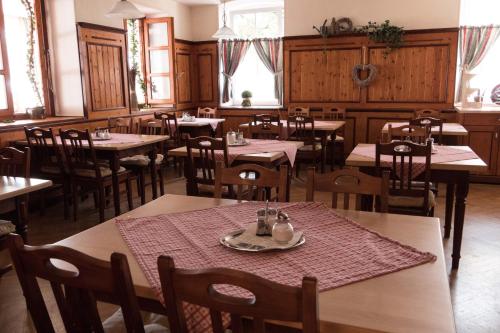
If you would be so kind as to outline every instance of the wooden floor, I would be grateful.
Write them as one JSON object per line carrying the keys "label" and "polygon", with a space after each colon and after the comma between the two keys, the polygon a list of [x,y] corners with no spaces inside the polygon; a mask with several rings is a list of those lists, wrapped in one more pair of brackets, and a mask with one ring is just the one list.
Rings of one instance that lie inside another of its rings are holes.
{"label": "wooden floor", "polygon": [[[457,331],[461,333],[471,332],[478,333],[500,332],[500,186],[491,185],[473,184],[470,189],[462,249],[462,257],[459,270],[450,274],[451,295],[454,308]],[[98,220],[98,213],[93,206],[93,201],[90,197],[80,207],[79,220],[75,222],[63,221],[62,216],[62,203],[47,209],[45,216],[41,217],[35,212],[30,225],[30,244],[42,244],[54,242],[86,229],[96,224]],[[34,332],[26,308],[20,287],[13,271],[0,278],[0,332]],[[167,176],[167,193],[176,194],[185,194],[184,179],[174,178],[173,173]],[[305,199],[304,181],[294,180],[292,191],[292,201],[301,201]],[[442,218],[444,213],[444,189],[439,194],[436,215]],[[444,242],[448,271],[450,273],[452,239]],[[316,199],[328,202],[330,197],[326,195],[318,195]],[[106,316],[115,309],[109,307],[101,307]],[[114,210],[110,207],[106,212],[106,217],[111,218]],[[55,303],[50,300],[49,309],[55,309]],[[43,284],[44,289],[48,290],[47,285]],[[136,200],[136,206],[140,203]]]}

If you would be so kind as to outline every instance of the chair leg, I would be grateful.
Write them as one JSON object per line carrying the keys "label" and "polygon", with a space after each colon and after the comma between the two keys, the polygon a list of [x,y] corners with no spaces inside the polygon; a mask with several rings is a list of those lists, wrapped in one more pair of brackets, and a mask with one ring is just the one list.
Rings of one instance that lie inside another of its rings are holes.
{"label": "chair leg", "polygon": [[332,171],[334,171],[335,167],[335,145],[333,141],[332,144],[330,146],[330,156],[331,160],[330,169]]}
{"label": "chair leg", "polygon": [[300,170],[299,165],[300,167],[300,162],[299,164],[296,160],[295,165],[296,178],[299,178]]}
{"label": "chair leg", "polygon": [[145,181],[145,171],[142,167],[139,173],[140,185],[140,189],[141,205],[144,205],[146,202],[146,193],[145,186],[146,188]]}
{"label": "chair leg", "polygon": [[40,194],[39,198],[39,202],[40,216],[44,216],[45,214],[45,203],[46,205],[45,199],[46,195],[45,191],[41,191]]}
{"label": "chair leg", "polygon": [[76,221],[77,219],[78,201],[78,187],[75,182],[72,182],[72,186],[73,202],[73,220]]}
{"label": "chair leg", "polygon": [[104,217],[106,201],[105,190],[104,186],[101,184],[98,185],[99,208],[99,220],[101,223],[104,222]]}
{"label": "chair leg", "polygon": [[64,181],[63,184],[63,194],[64,214],[64,218],[66,221],[69,217],[69,203],[70,199],[69,197],[71,193],[71,188],[70,190],[71,185],[66,181]]}
{"label": "chair leg", "polygon": [[165,193],[164,185],[163,172],[163,168],[160,166],[158,170],[159,181],[160,189],[160,194],[163,196]]}
{"label": "chair leg", "polygon": [[130,177],[128,176],[126,180],[127,202],[128,201],[129,210],[133,210],[133,206],[132,189],[132,182]]}

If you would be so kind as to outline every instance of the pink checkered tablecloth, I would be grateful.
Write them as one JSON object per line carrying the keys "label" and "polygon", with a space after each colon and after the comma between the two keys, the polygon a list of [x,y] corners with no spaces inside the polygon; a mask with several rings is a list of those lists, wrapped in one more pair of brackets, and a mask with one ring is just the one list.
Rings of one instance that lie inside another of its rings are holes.
{"label": "pink checkered tablecloth", "polygon": [[[238,156],[241,155],[261,153],[284,152],[286,155],[291,165],[293,166],[297,152],[297,145],[292,142],[273,140],[246,139],[250,143],[249,145],[241,146],[228,147],[228,153],[229,165],[231,165]],[[223,160],[223,152],[216,152],[216,159]]]}
{"label": "pink checkered tablecloth", "polygon": [[[478,159],[477,154],[472,151],[468,151],[450,146],[446,146],[434,145],[435,151],[431,154],[431,163],[442,163],[467,160]],[[369,145],[367,146],[358,146],[351,152],[353,154],[370,158],[374,160],[376,159],[376,145]],[[425,157],[414,157],[412,167],[412,179],[414,179],[425,171]],[[381,165],[388,168],[392,167],[392,156],[386,155],[381,155]],[[403,173],[407,174],[407,167]],[[399,163],[397,163],[398,167],[397,168],[399,171]]]}
{"label": "pink checkered tablecloth", "polygon": [[[299,287],[304,276],[312,276],[317,277],[320,291],[328,290],[434,261],[436,257],[432,253],[423,252],[383,236],[339,215],[321,203],[293,203],[279,204],[282,209],[288,213],[295,228],[303,232],[306,240],[304,245],[289,251],[256,253],[240,252],[225,247],[219,244],[219,238],[229,232],[244,228],[256,220],[256,210],[263,207],[263,203],[251,202],[241,204],[194,211],[131,219],[116,220],[116,224],[122,236],[134,255],[160,300],[162,301],[161,288],[157,267],[157,258],[161,255],[169,255],[173,257],[178,268],[199,269],[213,267],[224,267],[247,271],[279,283]],[[210,318],[207,309],[187,303],[184,308],[190,332],[210,332]]]}

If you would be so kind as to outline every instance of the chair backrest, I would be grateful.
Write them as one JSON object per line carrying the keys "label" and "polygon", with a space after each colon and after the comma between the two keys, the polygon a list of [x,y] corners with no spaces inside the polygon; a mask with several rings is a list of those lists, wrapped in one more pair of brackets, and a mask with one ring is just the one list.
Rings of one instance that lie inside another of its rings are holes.
{"label": "chair backrest", "polygon": [[302,141],[306,145],[311,145],[315,146],[314,144],[316,140],[315,132],[314,119],[310,117],[298,116],[292,116],[288,118],[287,125],[288,140],[297,141]]}
{"label": "chair backrest", "polygon": [[[429,199],[430,180],[431,172],[431,161],[432,147],[429,141],[424,145],[414,143],[406,141],[396,141],[389,143],[376,143],[376,160],[375,162],[377,174],[381,176],[383,168],[381,157],[383,155],[388,155],[392,157],[392,162],[389,162],[390,178],[389,195],[397,196],[414,197],[423,198],[423,207],[428,207]],[[413,159],[417,157],[422,157],[425,159],[423,172],[420,173],[419,178],[424,182],[423,186],[414,186],[412,181],[414,178],[414,167],[416,167]]]}
{"label": "chair backrest", "polygon": [[26,138],[31,151],[32,159],[36,162],[31,166],[36,168],[39,173],[44,166],[52,169],[59,170],[61,175],[65,173],[64,162],[62,156],[60,147],[57,143],[52,128],[46,129],[38,127],[30,128],[24,127]]}
{"label": "chair backrest", "polygon": [[216,165],[215,180],[215,190],[214,194],[215,198],[222,198],[222,187],[226,185],[233,185],[237,187],[236,195],[239,201],[244,200],[253,201],[251,200],[262,201],[266,200],[274,201],[272,190],[276,191],[275,198],[280,202],[286,202],[288,178],[288,167],[282,164],[278,172],[260,165],[254,164],[243,164],[233,167],[225,168],[220,160]]}
{"label": "chair backrest", "polygon": [[132,128],[131,124],[132,122],[132,118],[108,118],[108,128],[109,128],[111,132],[116,133],[126,134],[131,133]]}
{"label": "chair backrest", "polygon": [[401,141],[405,140],[409,140],[416,143],[424,144],[430,136],[430,127],[426,126],[423,127],[411,125],[393,126],[389,123],[388,130],[389,140],[397,140]]}
{"label": "chair backrest", "polygon": [[310,115],[310,108],[308,107],[290,107],[292,106],[288,107],[288,116],[298,116],[309,117]]}
{"label": "chair backrest", "polygon": [[101,176],[100,166],[98,165],[91,135],[88,129],[82,131],[74,129],[62,130],[64,129],[59,129],[63,150],[67,164],[71,173],[74,175],[76,170],[89,170],[90,173],[95,173],[95,178],[100,178]]}
{"label": "chair backrest", "polygon": [[197,118],[217,118],[217,108],[203,107],[205,108],[199,107],[198,106],[197,114]]}
{"label": "chair backrest", "polygon": [[249,127],[250,136],[255,139],[279,139],[282,134],[282,130],[283,126],[280,120],[280,116],[278,115],[260,114],[262,115],[254,115],[254,119],[253,122],[250,122]]}
{"label": "chair backrest", "polygon": [[163,127],[163,123],[161,119],[152,118],[149,118],[145,119],[140,119],[138,125],[138,134],[149,135],[164,135],[165,133],[165,128]]}
{"label": "chair backrest", "polygon": [[5,147],[0,149],[0,176],[19,177],[30,178],[30,169],[31,151],[29,147],[27,147],[22,151],[13,147]]}
{"label": "chair backrest", "polygon": [[204,137],[199,137],[187,139],[186,143],[187,151],[187,158],[188,168],[191,174],[186,176],[191,177],[191,181],[197,184],[215,185],[216,153],[221,151],[223,155],[222,160],[225,166],[229,166],[228,157],[228,150],[225,138],[219,139],[202,136]]}
{"label": "chair backrest", "polygon": [[[110,262],[91,257],[72,249],[56,245],[34,246],[24,245],[22,239],[19,235],[10,235],[9,240],[9,247],[13,262],[34,324],[38,332],[51,333],[55,331],[50,318],[37,278],[49,281],[67,332],[104,332],[97,308],[96,296],[102,296],[121,306],[126,327],[128,332],[144,332],[143,324],[126,256],[119,253],[112,253]],[[67,269],[61,268],[61,262],[56,267],[54,260],[59,260],[67,267],[73,267]]]}
{"label": "chair backrest", "polygon": [[415,118],[423,117],[427,117],[440,118],[441,114],[442,113],[438,110],[432,109],[422,109],[418,110],[415,110]]}
{"label": "chair backrest", "polygon": [[345,108],[331,107],[324,107],[321,114],[322,120],[328,120],[332,121],[345,120],[346,116],[346,110]]}
{"label": "chair backrest", "polygon": [[[175,113],[165,113],[161,114],[160,118],[156,119],[161,119],[162,123],[162,126],[164,130],[164,135],[168,135],[170,137],[170,141],[175,141],[176,145],[180,145],[181,143],[181,137],[177,120],[177,117]],[[156,114],[155,112],[155,116],[156,118]]]}
{"label": "chair backrest", "polygon": [[[231,329],[233,333],[242,333],[241,317],[252,318],[254,328],[252,332],[261,333],[265,331],[264,319],[292,322],[302,322],[303,333],[315,333],[319,332],[317,279],[304,276],[301,287],[293,287],[276,283],[250,273],[226,268],[214,268],[199,270],[188,270],[176,268],[172,258],[162,255],[158,260],[158,267],[171,331],[182,333],[187,332],[183,309],[183,301],[209,308],[212,325],[213,333],[221,333],[225,332],[222,322],[222,312],[231,314]],[[238,287],[246,291],[248,295],[234,295],[223,293],[228,289],[220,289],[221,285]]]}
{"label": "chair backrest", "polygon": [[430,117],[421,117],[413,119],[408,123],[412,126],[416,126],[421,127],[423,128],[428,127],[430,132],[432,133],[432,129],[438,128],[438,133],[437,135],[438,143],[441,144],[443,143],[442,139],[443,133],[443,120],[441,119]]}
{"label": "chair backrest", "polygon": [[[388,209],[389,181],[389,171],[384,171],[381,177],[376,177],[363,173],[356,169],[342,169],[326,174],[316,174],[314,167],[309,167],[306,188],[306,201],[314,201],[314,197],[315,191],[328,192],[332,192],[332,208],[337,208],[338,204],[339,194],[343,194],[343,209],[349,209],[350,203],[350,194],[354,194],[356,201],[355,210],[362,210],[362,196],[367,195],[375,197],[375,211],[386,213]],[[374,207],[370,207],[370,212]]]}

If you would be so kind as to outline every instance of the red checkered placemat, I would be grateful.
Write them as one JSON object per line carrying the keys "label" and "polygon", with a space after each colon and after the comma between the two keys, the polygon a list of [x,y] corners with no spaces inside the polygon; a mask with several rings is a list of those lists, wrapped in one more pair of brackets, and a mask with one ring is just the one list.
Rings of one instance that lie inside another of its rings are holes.
{"label": "red checkered placemat", "polygon": [[[317,277],[320,291],[335,288],[433,261],[437,258],[431,253],[422,252],[371,231],[350,220],[340,216],[321,203],[291,203],[279,205],[290,217],[295,229],[303,231],[306,240],[304,245],[292,250],[277,252],[254,253],[240,252],[227,248],[219,244],[219,238],[229,232],[246,227],[256,221],[256,210],[263,207],[263,203],[252,202],[194,211],[131,219],[116,220],[116,224],[122,236],[134,255],[156,293],[161,300],[161,287],[157,267],[157,258],[161,255],[169,255],[173,257],[178,268],[195,269],[214,267],[225,267],[247,271],[279,283],[299,287],[304,276],[312,276]],[[188,304],[185,308],[188,325],[192,332],[210,332],[210,318],[207,309]]]}

